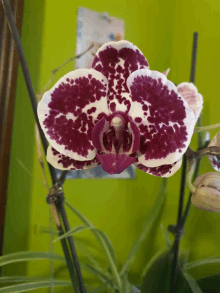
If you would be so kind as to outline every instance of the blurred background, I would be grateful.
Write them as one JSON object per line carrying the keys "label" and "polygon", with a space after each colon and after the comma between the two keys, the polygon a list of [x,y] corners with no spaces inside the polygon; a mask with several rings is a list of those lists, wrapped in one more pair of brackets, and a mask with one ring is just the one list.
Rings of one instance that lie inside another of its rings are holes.
{"label": "blurred background", "polygon": [[[219,91],[220,43],[220,2],[216,0],[171,0],[165,1],[159,0],[135,1],[127,0],[95,1],[81,0],[80,2],[68,0],[64,1],[52,0],[24,0],[24,10],[21,37],[35,92],[40,91],[45,85],[50,76],[50,72],[76,53],[77,10],[79,6],[102,13],[107,11],[109,15],[124,20],[125,30],[125,39],[135,44],[145,55],[152,70],[163,71],[170,67],[169,79],[178,84],[184,81],[189,81],[193,35],[196,30],[199,34],[196,78],[196,85],[204,98],[204,106],[202,114],[203,125],[218,123],[220,103]],[[27,250],[34,251],[53,251],[62,255],[60,243],[51,244],[48,234],[42,232],[49,227],[49,210],[46,201],[47,190],[38,180],[44,181],[38,159],[35,138],[35,123],[23,75],[19,66],[17,83],[10,157],[10,165],[8,181],[6,214],[5,221],[3,254]],[[65,181],[64,190],[66,199],[89,219],[99,229],[105,231],[111,240],[115,249],[119,265],[123,264],[135,240],[142,229],[142,224],[150,210],[160,189],[161,179],[137,170],[135,179],[70,179]],[[181,248],[189,251],[189,261],[220,254],[220,215],[206,212],[191,207],[185,230],[185,234],[181,241]],[[168,179],[168,185],[166,202],[160,217],[142,246],[130,272],[130,281],[135,283],[147,261],[160,249],[165,245],[160,223],[165,227],[176,222],[179,196],[180,170],[174,176]],[[34,261],[5,266],[2,271],[3,275],[49,276],[49,261]],[[90,246],[92,251],[101,264],[105,264],[105,255],[100,250],[97,242],[88,230],[75,236]],[[209,265],[191,271],[193,278],[202,278],[219,272],[220,265]],[[55,263],[55,276],[68,279],[68,270],[59,263]],[[63,75],[74,69],[74,63],[71,63],[58,72],[51,86]],[[213,170],[207,158],[203,158],[200,173]],[[80,221],[67,210],[71,227],[79,225]],[[95,284],[92,276],[83,271],[83,275],[91,284]],[[196,150],[197,135],[193,135],[191,147]],[[68,292],[68,288],[59,288],[54,292]],[[33,174],[32,178],[21,165],[19,161]],[[77,251],[82,262],[85,256],[78,250]],[[218,130],[213,130],[210,134],[212,138]],[[49,289],[34,291],[47,293]]]}

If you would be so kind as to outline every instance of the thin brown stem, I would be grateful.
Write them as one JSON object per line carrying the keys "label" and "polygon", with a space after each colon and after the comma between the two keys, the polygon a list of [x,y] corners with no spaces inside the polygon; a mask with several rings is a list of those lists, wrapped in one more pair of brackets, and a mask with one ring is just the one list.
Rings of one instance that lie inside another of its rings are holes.
{"label": "thin brown stem", "polygon": [[214,156],[219,156],[220,154],[220,147],[212,146],[213,147],[208,147],[204,149],[199,150],[196,152],[194,152],[194,157],[197,159],[202,157],[203,156],[211,155]]}
{"label": "thin brown stem", "polygon": [[36,140],[38,156],[38,161],[41,167],[42,172],[44,180],[45,187],[46,187],[49,192],[49,186],[46,175],[45,168],[43,160],[43,155],[42,155],[40,139],[39,131],[36,123],[35,125],[35,130]]}
{"label": "thin brown stem", "polygon": [[37,96],[38,100],[40,100],[42,95],[42,93],[46,92],[46,91],[48,88],[50,84],[53,80],[55,76],[56,73],[62,68],[66,65],[75,60],[80,58],[93,48],[95,45],[95,43],[92,43],[88,48],[81,53],[75,56],[74,56],[67,60],[62,64],[53,70],[51,71],[51,75],[45,87],[39,92],[38,92]]}

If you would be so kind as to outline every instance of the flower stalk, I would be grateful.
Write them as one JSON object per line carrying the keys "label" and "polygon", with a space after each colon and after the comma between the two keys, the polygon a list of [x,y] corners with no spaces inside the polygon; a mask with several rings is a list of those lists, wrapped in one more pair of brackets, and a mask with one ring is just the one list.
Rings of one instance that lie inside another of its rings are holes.
{"label": "flower stalk", "polygon": [[[176,292],[177,288],[177,277],[179,268],[178,267],[178,262],[179,246],[181,235],[181,233],[176,233],[174,242],[172,247],[173,253],[173,259],[171,273],[171,281],[170,292]],[[181,221],[182,217],[183,209],[184,197],[186,178],[186,174],[187,158],[184,154],[183,159],[182,173],[181,180],[180,194],[179,201],[179,205],[177,221],[176,227],[176,231],[182,231]],[[193,43],[192,60],[191,67],[190,82],[193,83],[195,82],[196,62],[197,55],[198,39],[198,34],[196,31],[193,36]],[[200,137],[199,136],[198,141],[199,146],[202,138]],[[200,123],[199,120],[198,123]]]}
{"label": "flower stalk", "polygon": [[192,184],[192,179],[194,172],[196,164],[196,159],[194,158],[190,161],[189,166],[189,167],[186,179],[186,183],[191,193],[194,193],[196,191],[196,187]]}

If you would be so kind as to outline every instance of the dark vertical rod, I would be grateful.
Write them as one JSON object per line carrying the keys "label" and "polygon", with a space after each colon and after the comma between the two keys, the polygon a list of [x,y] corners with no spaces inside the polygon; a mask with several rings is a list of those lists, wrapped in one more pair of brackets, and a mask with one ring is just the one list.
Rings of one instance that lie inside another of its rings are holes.
{"label": "dark vertical rod", "polygon": [[[171,273],[171,282],[170,293],[174,293],[176,292],[178,283],[177,284],[178,269],[179,271],[178,264],[179,247],[181,235],[180,230],[182,228],[181,223],[182,216],[183,210],[184,197],[185,189],[185,185],[187,166],[187,159],[185,154],[183,157],[183,162],[181,180],[180,192],[179,201],[179,206],[177,219],[176,230],[176,236],[173,245],[172,249],[173,251],[173,259]],[[195,82],[196,62],[197,56],[198,38],[198,34],[196,31],[193,35],[193,43],[192,58],[191,67],[190,78],[190,82],[194,83]],[[189,209],[189,204],[188,207]]]}
{"label": "dark vertical rod", "polygon": [[58,183],[59,181],[62,185],[63,184],[66,178],[66,176],[69,170],[64,170],[66,171],[62,171],[62,172],[59,178],[58,179]]}
{"label": "dark vertical rod", "polygon": [[[70,249],[72,257],[74,263],[76,268],[76,272],[78,279],[79,286],[80,292],[85,293],[86,293],[86,289],[83,280],[79,263],[78,261],[76,252],[72,236],[70,236],[67,238],[71,249]],[[70,228],[66,212],[64,206],[63,202],[61,202],[60,205],[60,211],[62,215],[64,226],[66,231],[69,231],[70,229]]]}
{"label": "dark vertical rod", "polygon": [[[76,274],[73,267],[70,254],[68,248],[67,243],[65,239],[61,239],[61,243],[64,254],[67,264],[67,265],[69,272],[71,280],[73,287],[75,293],[82,292],[80,291],[79,290],[78,283]],[[63,235],[63,230],[59,231],[59,236]]]}
{"label": "dark vertical rod", "polygon": [[191,69],[190,78],[190,82],[195,83],[195,79],[196,65],[197,54],[198,44],[198,32],[194,32],[193,37],[193,49],[192,54]]}
{"label": "dark vertical rod", "polygon": [[[15,43],[15,45],[19,58],[25,80],[31,102],[35,118],[39,131],[45,154],[47,150],[47,142],[43,132],[40,125],[37,114],[37,103],[35,95],[33,88],[31,79],[26,61],[20,39],[14,20],[12,10],[8,0],[2,0],[3,7],[6,15],[11,33]],[[74,246],[73,241],[69,240],[71,253],[74,259],[71,258],[65,238],[61,242],[70,275],[72,283],[76,293],[79,292],[78,289],[74,283],[74,279],[76,282],[77,280],[73,274],[76,273],[74,267],[74,263],[76,266],[77,275],[81,277],[80,282],[82,282],[81,287],[84,287],[83,278],[82,280],[81,271],[77,271],[79,265],[76,253],[75,248],[72,250]],[[61,204],[61,208],[56,205],[57,210],[60,212],[66,229],[70,227],[69,226],[65,211],[63,204]],[[53,184],[57,183],[55,170],[49,163],[48,165]],[[80,293],[86,292],[85,290],[81,290]],[[63,181],[65,180],[65,176],[63,176]],[[63,235],[63,230],[62,233]]]}

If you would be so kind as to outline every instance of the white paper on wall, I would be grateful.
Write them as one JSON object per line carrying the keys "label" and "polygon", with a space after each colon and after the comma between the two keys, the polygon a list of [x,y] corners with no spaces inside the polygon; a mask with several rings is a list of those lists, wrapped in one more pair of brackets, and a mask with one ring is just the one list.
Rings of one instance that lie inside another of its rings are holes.
{"label": "white paper on wall", "polygon": [[92,48],[92,49],[75,62],[76,69],[81,68],[91,68],[93,59],[98,47],[107,42],[120,40],[124,38],[124,21],[115,17],[109,16],[107,12],[103,13],[99,13],[85,8],[80,7],[78,10],[77,31],[77,40],[76,53],[77,55],[81,53],[91,46],[93,42],[97,44],[97,47]]}

